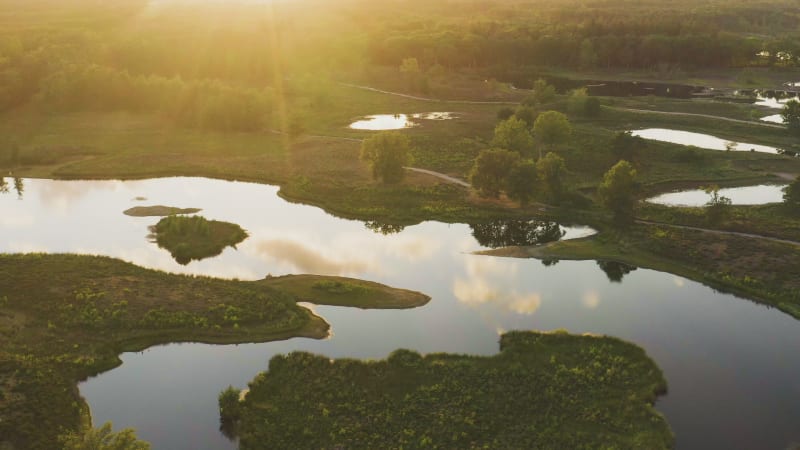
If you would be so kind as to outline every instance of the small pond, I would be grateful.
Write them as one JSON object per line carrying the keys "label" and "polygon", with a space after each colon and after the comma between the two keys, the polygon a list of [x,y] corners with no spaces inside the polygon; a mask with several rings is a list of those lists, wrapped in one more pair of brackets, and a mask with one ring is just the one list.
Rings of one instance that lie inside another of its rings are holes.
{"label": "small pond", "polygon": [[[729,198],[733,205],[758,205],[782,202],[784,185],[774,185],[766,184],[761,185],[741,187],[725,188],[719,189],[719,195]],[[657,204],[671,206],[700,207],[704,206],[710,199],[710,195],[702,189],[694,189],[668,193],[647,199],[647,202]]]}
{"label": "small pond", "polygon": [[747,151],[751,151],[775,154],[782,154],[781,150],[775,147],[748,143],[741,143],[727,140],[706,134],[676,130],[656,128],[636,130],[631,132],[632,135],[641,137],[647,139],[715,150]]}
{"label": "small pond", "polygon": [[771,115],[760,118],[760,120],[764,122],[780,124],[784,124],[783,116],[780,114],[774,114],[776,115]]}
{"label": "small pond", "polygon": [[366,116],[350,124],[349,128],[359,130],[395,130],[413,127],[419,125],[421,120],[450,120],[456,117],[454,113],[450,112],[429,112],[425,113],[419,113],[410,115],[404,114],[392,114],[374,115]]}
{"label": "small pond", "polygon": [[[671,274],[605,262],[519,259],[473,255],[474,251],[508,244],[533,243],[586,235],[585,227],[563,227],[540,221],[496,221],[480,224],[450,224],[430,221],[404,228],[335,218],[319,208],[283,201],[273,186],[196,178],[168,178],[132,181],[77,181],[19,180],[19,191],[0,195],[0,252],[66,252],[114,256],[143,266],[174,272],[253,280],[270,274],[309,273],[351,276],[424,292],[433,298],[425,307],[408,310],[361,310],[356,308],[314,307],[332,326],[332,336],[325,340],[296,339],[262,344],[231,345],[173,344],[122,355],[123,365],[80,384],[96,425],[112,420],[116,427],[132,427],[157,450],[203,450],[236,448],[219,431],[216,395],[228,385],[243,387],[278,353],[305,350],[334,357],[383,358],[398,347],[427,352],[452,352],[488,355],[497,353],[498,334],[505,330],[554,330],[608,334],[640,344],[664,371],[670,390],[655,406],[664,413],[677,436],[678,448],[785,448],[800,438],[800,322],[784,313]],[[203,208],[203,217],[240,224],[251,236],[234,249],[229,247],[218,256],[180,266],[168,253],[147,240],[148,228],[158,217],[130,217],[122,212],[137,204],[136,197],[147,197],[148,204]]]}

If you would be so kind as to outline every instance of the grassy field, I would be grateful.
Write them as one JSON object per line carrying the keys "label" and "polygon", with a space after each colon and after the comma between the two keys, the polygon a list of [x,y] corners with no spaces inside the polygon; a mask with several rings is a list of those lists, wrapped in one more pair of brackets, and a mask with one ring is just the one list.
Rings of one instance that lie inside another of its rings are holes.
{"label": "grassy field", "polygon": [[[425,304],[430,298],[419,293],[335,277],[297,276],[246,282],[176,275],[145,269],[110,258],[68,255],[33,255],[0,255],[0,333],[3,343],[0,353],[0,445],[23,449],[56,449],[55,440],[62,428],[75,429],[86,424],[87,407],[79,395],[76,384],[83,379],[115,367],[121,363],[118,357],[121,352],[138,351],[153,345],[175,342],[238,343],[276,340],[299,336],[324,339],[328,334],[328,323],[295,303],[299,300],[346,306],[371,307],[413,307]],[[351,297],[338,291],[314,286],[362,286],[365,291]],[[309,293],[301,298],[294,293]]]}
{"label": "grassy field", "polygon": [[381,361],[336,360],[301,352],[273,357],[268,371],[256,377],[239,409],[238,433],[241,449],[294,448],[593,448],[673,448],[673,437],[665,420],[652,406],[657,395],[666,392],[666,383],[659,369],[640,348],[614,338],[553,333],[511,332],[500,337],[500,354],[490,357],[443,354],[422,355],[408,350],[397,350]]}

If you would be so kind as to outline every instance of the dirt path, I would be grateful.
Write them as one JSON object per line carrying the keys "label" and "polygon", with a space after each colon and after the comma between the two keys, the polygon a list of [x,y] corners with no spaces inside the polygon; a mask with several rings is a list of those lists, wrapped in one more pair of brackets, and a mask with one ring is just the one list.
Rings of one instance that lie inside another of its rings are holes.
{"label": "dirt path", "polygon": [[635,223],[650,225],[655,225],[703,232],[721,235],[727,235],[751,238],[759,239],[773,242],[800,246],[800,242],[791,240],[771,237],[762,235],[732,231],[716,230],[690,226],[672,224],[661,222],[637,219]]}
{"label": "dirt path", "polygon": [[406,170],[429,175],[439,178],[446,181],[469,189],[471,186],[468,182],[442,173],[420,168],[410,167],[405,167]]}
{"label": "dirt path", "polygon": [[635,109],[616,107],[607,107],[607,108],[618,111],[638,113],[652,114],[667,115],[683,117],[696,117],[713,119],[736,123],[766,127],[784,130],[785,128],[783,125],[773,124],[757,121],[751,121],[704,114],[677,112],[665,111],[649,110]]}
{"label": "dirt path", "polygon": [[468,104],[503,105],[518,105],[520,102],[510,101],[482,101],[460,100],[447,100],[424,97],[417,96],[390,91],[383,90],[367,86],[344,83],[339,84],[343,86],[379,93],[401,97],[415,100],[431,102],[457,104]]}

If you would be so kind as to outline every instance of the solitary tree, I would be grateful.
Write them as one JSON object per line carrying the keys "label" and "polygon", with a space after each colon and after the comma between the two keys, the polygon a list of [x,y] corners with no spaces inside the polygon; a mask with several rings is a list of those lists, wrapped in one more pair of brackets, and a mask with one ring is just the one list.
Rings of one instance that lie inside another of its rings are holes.
{"label": "solitary tree", "polygon": [[532,154],[534,145],[534,140],[529,131],[526,123],[516,117],[513,117],[500,123],[495,127],[494,136],[492,143],[493,147],[514,151],[522,155],[528,156]]}
{"label": "solitary tree", "polygon": [[514,166],[520,159],[520,155],[515,152],[503,149],[483,150],[476,160],[470,174],[470,180],[474,188],[478,190],[481,196],[497,198],[505,186],[506,181]]}
{"label": "solitary tree", "polygon": [[526,206],[534,196],[536,191],[537,177],[537,169],[535,163],[529,159],[527,160],[519,160],[514,164],[507,177],[506,182],[506,190],[508,197],[520,203],[520,206]]}
{"label": "solitary tree", "polygon": [[536,162],[537,175],[544,187],[547,198],[554,202],[560,201],[564,190],[564,179],[567,169],[563,158],[555,153],[549,153]]}
{"label": "solitary tree", "polygon": [[796,214],[800,213],[800,175],[794,181],[784,188],[784,193],[783,197],[784,203],[789,209],[792,212]]}
{"label": "solitary tree", "polygon": [[410,146],[408,138],[404,135],[397,132],[382,132],[370,138],[366,139],[362,142],[361,153],[361,159],[371,164],[373,179],[380,180],[387,184],[396,183],[402,180],[404,176],[404,166],[410,163]]}
{"label": "solitary tree", "polygon": [[231,386],[219,393],[218,402],[220,417],[223,421],[235,421],[239,419],[241,414],[240,397],[241,391]]}
{"label": "solitary tree", "polygon": [[634,217],[633,212],[636,200],[636,171],[628,161],[621,160],[605,173],[604,179],[598,189],[598,194],[603,205],[613,212],[616,220],[620,222],[630,222]]}
{"label": "solitary tree", "polygon": [[[571,133],[572,129],[568,119],[565,115],[557,111],[548,111],[539,115],[534,124],[534,136],[543,144],[548,147],[557,145],[566,141]],[[540,159],[542,151],[540,147]]]}
{"label": "solitary tree", "polygon": [[789,100],[785,105],[781,115],[783,117],[783,121],[787,126],[790,131],[795,134],[800,134],[800,103],[796,100]]}
{"label": "solitary tree", "polygon": [[709,201],[705,205],[707,221],[712,225],[716,225],[724,221],[728,216],[730,212],[731,201],[729,198],[719,195],[719,187],[715,185],[707,188],[705,190],[711,197]]}
{"label": "solitary tree", "polygon": [[112,423],[108,422],[99,428],[89,428],[80,432],[72,431],[60,436],[59,440],[64,450],[148,450],[151,448],[149,443],[143,441],[137,440],[133,429],[125,429],[115,433],[112,430]]}

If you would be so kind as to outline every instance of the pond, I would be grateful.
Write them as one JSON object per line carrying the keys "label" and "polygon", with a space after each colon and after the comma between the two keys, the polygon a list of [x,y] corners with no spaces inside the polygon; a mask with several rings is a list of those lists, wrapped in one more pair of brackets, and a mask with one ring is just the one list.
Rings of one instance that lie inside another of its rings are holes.
{"label": "pond", "polygon": [[784,123],[783,116],[780,114],[774,114],[776,115],[771,115],[760,118],[761,121],[772,123],[782,124]]}
{"label": "pond", "polygon": [[748,143],[741,143],[727,140],[706,134],[676,130],[657,128],[649,128],[651,129],[635,130],[631,132],[632,135],[641,137],[647,139],[715,150],[747,151],[751,151],[775,154],[781,154],[783,151],[775,147]]}
{"label": "pond", "polygon": [[[786,185],[779,185],[766,184],[762,185],[727,188],[723,188],[719,189],[719,195],[729,198],[733,205],[759,205],[771,203],[779,203],[783,201],[783,189]],[[710,199],[710,195],[702,189],[694,189],[667,193],[647,199],[647,202],[657,204],[670,206],[703,207]]]}
{"label": "pond", "polygon": [[419,113],[410,115],[402,114],[392,114],[374,115],[366,116],[350,124],[349,128],[359,130],[395,130],[413,127],[419,125],[419,120],[448,120],[456,118],[455,114],[450,112],[430,112],[426,113]]}
{"label": "pond", "polygon": [[[352,276],[425,292],[433,298],[427,306],[410,310],[366,310],[331,307],[314,307],[332,325],[332,336],[326,340],[295,339],[273,343],[220,346],[178,343],[122,355],[123,366],[82,383],[79,389],[90,405],[96,425],[112,420],[116,427],[135,427],[139,436],[152,442],[155,449],[222,449],[236,447],[218,432],[216,394],[229,385],[245,387],[274,354],[306,349],[333,357],[382,358],[399,347],[426,352],[453,352],[485,355],[497,353],[498,332],[515,329],[551,330],[563,328],[576,333],[605,333],[642,345],[665,372],[670,392],[657,403],[678,436],[678,448],[781,448],[800,440],[800,357],[800,325],[786,314],[670,274],[609,263],[516,259],[479,256],[470,252],[508,243],[530,242],[542,236],[582,236],[581,227],[566,227],[553,234],[554,225],[535,221],[501,222],[473,225],[426,222],[403,229],[336,218],[315,207],[289,203],[278,197],[274,186],[193,178],[170,178],[136,181],[70,181],[24,180],[23,196],[0,194],[0,252],[75,252],[115,256],[143,266],[175,272],[255,279],[271,274],[314,273]],[[159,219],[123,215],[130,206],[143,204],[135,198],[147,197],[147,204],[203,208],[203,217],[240,224],[251,237],[216,257],[179,265],[168,253],[147,240],[148,227]]]}

